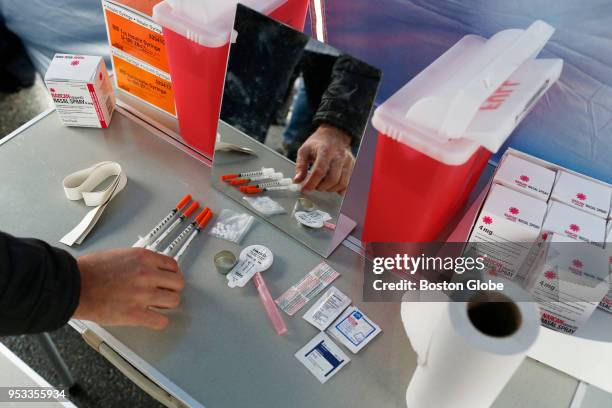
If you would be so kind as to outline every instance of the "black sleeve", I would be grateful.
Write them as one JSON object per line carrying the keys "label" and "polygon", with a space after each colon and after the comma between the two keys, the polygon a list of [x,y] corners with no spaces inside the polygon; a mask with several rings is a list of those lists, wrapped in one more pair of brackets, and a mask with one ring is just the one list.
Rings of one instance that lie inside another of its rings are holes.
{"label": "black sleeve", "polygon": [[55,330],[65,324],[73,314],[78,304],[80,293],[80,273],[75,259],[65,251],[52,247],[41,241],[30,239],[20,239],[0,232],[0,335],[25,334]]}
{"label": "black sleeve", "polygon": [[358,145],[366,127],[382,75],[379,70],[365,63],[346,55],[340,55],[334,65],[330,84],[324,93],[317,111],[313,119],[313,124],[317,126],[325,123],[336,127],[346,132],[351,136],[353,145]]}

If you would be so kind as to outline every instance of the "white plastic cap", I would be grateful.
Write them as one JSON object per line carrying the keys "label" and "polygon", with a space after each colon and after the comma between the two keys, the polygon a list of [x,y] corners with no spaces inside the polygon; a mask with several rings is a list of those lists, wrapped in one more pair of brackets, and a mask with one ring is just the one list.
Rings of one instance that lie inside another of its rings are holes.
{"label": "white plastic cap", "polygon": [[289,190],[292,191],[296,192],[301,190],[302,186],[302,184],[290,184],[288,187]]}
{"label": "white plastic cap", "polygon": [[278,185],[282,186],[291,185],[293,182],[291,178],[283,178],[285,179],[278,180]]}
{"label": "white plastic cap", "polygon": [[270,175],[269,174],[269,178],[274,180],[278,180],[282,179],[284,175],[283,174],[282,172],[277,172]]}
{"label": "white plastic cap", "polygon": [[271,175],[275,173],[275,169],[273,168],[262,168],[261,170],[263,175]]}
{"label": "white plastic cap", "polygon": [[542,21],[536,21],[526,29],[511,29],[502,31],[487,39],[472,35],[463,38],[381,105],[374,113],[372,123],[379,132],[447,165],[462,165],[482,146],[492,152],[496,152],[515,128],[549,87],[558,79],[563,65],[560,59],[534,59],[553,34],[555,28]]}

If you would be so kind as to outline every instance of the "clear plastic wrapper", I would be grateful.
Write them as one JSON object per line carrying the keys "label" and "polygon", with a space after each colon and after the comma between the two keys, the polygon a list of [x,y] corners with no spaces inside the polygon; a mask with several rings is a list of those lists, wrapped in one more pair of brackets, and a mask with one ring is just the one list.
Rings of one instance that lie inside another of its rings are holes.
{"label": "clear plastic wrapper", "polygon": [[210,231],[210,235],[219,238],[238,244],[241,242],[243,238],[250,229],[254,220],[253,216],[243,213],[238,213],[228,209],[223,209],[220,214],[216,223]]}
{"label": "clear plastic wrapper", "polygon": [[258,212],[265,216],[269,216],[286,213],[286,209],[277,202],[266,196],[258,197],[246,197],[246,196],[242,198],[254,209]]}

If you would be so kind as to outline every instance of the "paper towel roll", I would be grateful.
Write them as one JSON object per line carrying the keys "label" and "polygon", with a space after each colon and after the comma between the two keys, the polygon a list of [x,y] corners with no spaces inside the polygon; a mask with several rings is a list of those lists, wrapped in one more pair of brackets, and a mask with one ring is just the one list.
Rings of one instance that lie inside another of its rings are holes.
{"label": "paper towel roll", "polygon": [[517,286],[505,282],[504,292],[483,292],[471,294],[464,302],[403,302],[402,307],[402,319],[411,343],[419,357],[419,364],[407,388],[406,399],[408,408],[470,408],[489,407],[524,359],[527,351],[537,338],[540,326],[538,308],[536,302],[523,302],[529,296]]}

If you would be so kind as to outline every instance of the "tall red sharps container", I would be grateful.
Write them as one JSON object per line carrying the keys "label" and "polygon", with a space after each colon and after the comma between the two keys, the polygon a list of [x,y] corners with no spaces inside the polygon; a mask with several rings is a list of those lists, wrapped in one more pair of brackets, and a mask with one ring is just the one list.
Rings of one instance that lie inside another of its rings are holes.
{"label": "tall red sharps container", "polygon": [[[164,39],[167,51],[180,131],[184,141],[205,155],[212,157],[216,135],[234,18],[237,0],[166,0],[153,7],[153,19],[162,26]],[[309,0],[244,0],[240,3],[269,16],[298,30],[303,31]]]}
{"label": "tall red sharps container", "polygon": [[444,228],[466,201],[492,154],[498,151],[507,138],[540,98],[560,76],[563,63],[560,59],[534,59],[553,33],[554,28],[542,21],[536,21],[527,29],[511,29],[499,32],[489,39],[469,34],[463,38],[374,111],[372,122],[378,133],[377,147],[363,237],[364,242],[428,242],[436,240]]}

